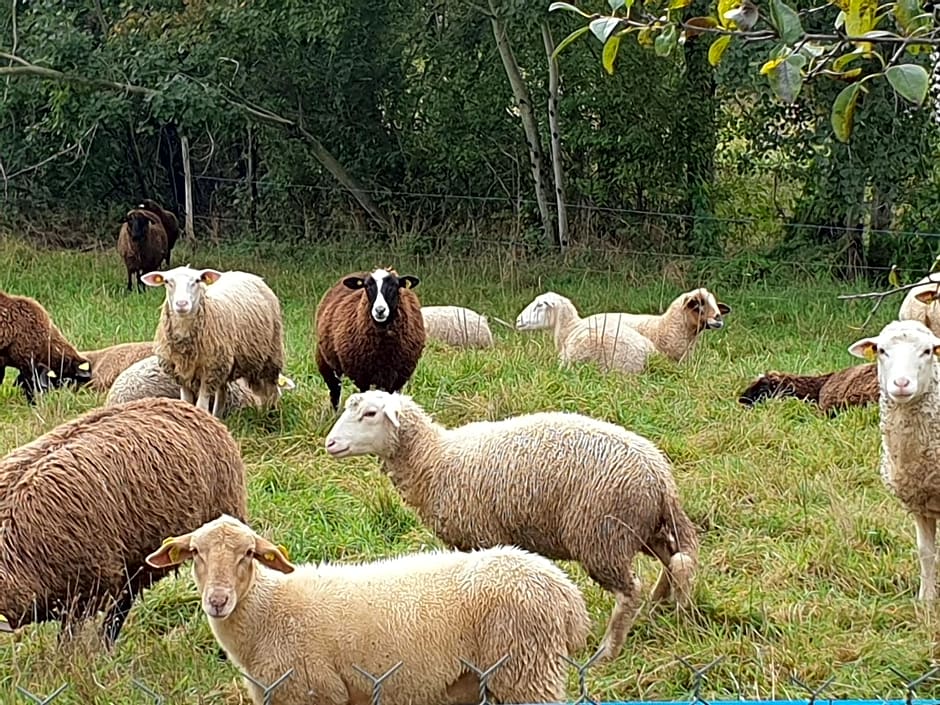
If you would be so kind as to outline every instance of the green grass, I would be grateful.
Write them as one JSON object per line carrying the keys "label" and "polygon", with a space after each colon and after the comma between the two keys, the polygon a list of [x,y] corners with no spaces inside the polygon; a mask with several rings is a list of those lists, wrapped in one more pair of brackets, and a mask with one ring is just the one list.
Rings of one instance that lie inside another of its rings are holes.
{"label": "green grass", "polygon": [[[584,313],[606,310],[662,310],[678,292],[705,283],[733,308],[724,330],[705,333],[692,361],[679,365],[659,361],[642,377],[605,376],[590,367],[559,371],[549,334],[515,332],[493,323],[498,348],[488,351],[453,351],[431,344],[406,390],[447,425],[549,409],[578,411],[624,425],[654,440],[672,457],[685,506],[702,535],[701,566],[691,615],[644,607],[617,662],[590,670],[588,691],[597,699],[687,698],[693,678],[677,657],[699,664],[725,657],[707,676],[702,697],[801,697],[790,675],[816,686],[835,674],[828,697],[904,697],[891,665],[914,678],[934,664],[937,641],[936,616],[915,604],[918,574],[912,522],[878,479],[878,409],[853,409],[830,421],[802,402],[781,399],[747,411],[736,403],[737,392],[768,367],[810,374],[855,364],[846,351],[868,311],[863,304],[835,299],[848,288],[819,280],[786,277],[754,283],[721,269],[697,279],[646,275],[637,263],[610,259],[592,269],[549,261],[521,262],[511,255],[470,259],[393,257],[387,252],[326,247],[296,259],[259,249],[187,251],[181,246],[176,262],[248,269],[265,276],[284,303],[289,373],[300,385],[271,415],[246,410],[228,420],[250,470],[250,516],[256,529],[289,548],[293,559],[351,561],[421,550],[438,544],[377,470],[374,458],[333,461],[321,447],[334,416],[313,362],[312,314],[322,292],[345,271],[393,262],[400,271],[419,275],[423,303],[460,303],[509,321],[537,294],[551,288],[572,298]],[[220,662],[187,571],[152,588],[133,610],[114,654],[101,654],[91,632],[67,649],[56,649],[57,625],[31,626],[0,642],[0,702],[17,701],[16,685],[44,695],[69,682],[55,703],[148,702],[133,683],[135,678],[171,702],[244,703],[241,681],[231,664]],[[1,288],[39,298],[68,337],[82,349],[152,337],[162,293],[124,294],[122,265],[113,251],[90,253],[41,251],[0,238]],[[56,391],[30,408],[14,388],[11,373],[0,389],[0,452],[5,452],[104,401],[90,392]],[[613,601],[573,564],[564,564],[588,598],[594,628],[586,658],[602,634]],[[890,301],[864,332],[875,332],[890,318],[900,301]],[[659,566],[641,557],[638,568],[648,591]],[[940,695],[927,683],[919,695]]]}

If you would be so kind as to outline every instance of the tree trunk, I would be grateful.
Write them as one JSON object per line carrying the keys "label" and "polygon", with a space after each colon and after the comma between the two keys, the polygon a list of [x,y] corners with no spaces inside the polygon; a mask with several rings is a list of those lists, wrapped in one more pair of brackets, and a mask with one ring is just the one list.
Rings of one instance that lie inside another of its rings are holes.
{"label": "tree trunk", "polygon": [[568,222],[566,209],[564,168],[558,114],[559,73],[557,61],[552,57],[555,46],[547,20],[542,19],[541,30],[549,67],[549,86],[548,109],[556,203],[558,223],[557,239],[559,247],[563,252],[567,249],[569,242]]}
{"label": "tree trunk", "polygon": [[195,242],[194,230],[193,199],[192,179],[188,137],[185,135],[181,135],[181,146],[185,185],[185,231],[190,242]]}

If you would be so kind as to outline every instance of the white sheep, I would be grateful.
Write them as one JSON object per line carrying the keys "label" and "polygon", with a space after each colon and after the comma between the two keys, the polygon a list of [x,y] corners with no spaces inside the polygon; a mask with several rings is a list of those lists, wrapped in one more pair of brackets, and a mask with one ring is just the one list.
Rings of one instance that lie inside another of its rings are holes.
{"label": "white sheep", "polygon": [[422,306],[421,310],[427,338],[439,341],[456,347],[473,348],[488,348],[493,346],[493,337],[486,317],[471,309],[458,306]]}
{"label": "white sheep", "polygon": [[936,526],[940,511],[940,437],[937,433],[937,424],[940,419],[940,362],[935,358],[940,351],[940,339],[922,323],[915,321],[895,321],[886,325],[877,336],[858,340],[849,347],[849,352],[858,357],[877,360],[882,448],[880,472],[885,483],[914,517],[920,568],[919,600],[934,600],[936,595]]}
{"label": "white sheep", "polygon": [[669,459],[650,441],[619,426],[578,414],[549,412],[524,415],[492,422],[475,422],[451,430],[439,425],[409,396],[374,390],[349,396],[344,411],[326,437],[326,450],[335,458],[374,454],[382,460],[382,468],[403,498],[443,542],[462,550],[510,543],[554,559],[579,561],[596,582],[614,594],[616,603],[604,637],[604,655],[610,660],[618,655],[640,603],[640,586],[631,564],[639,551],[659,559],[665,567],[652,593],[653,600],[663,600],[671,591],[682,606],[689,602],[699,545],[696,529],[682,509]]}
{"label": "white sheep", "polygon": [[538,296],[516,317],[516,330],[531,330],[552,329],[561,365],[584,362],[595,363],[604,373],[614,370],[627,373],[638,373],[643,371],[650,355],[657,352],[652,342],[620,319],[626,314],[611,313],[595,314],[585,318],[580,317],[574,305],[569,299],[554,292],[547,292]]}
{"label": "white sheep", "polygon": [[154,350],[167,370],[180,385],[180,398],[208,411],[211,405],[218,416],[226,406],[227,383],[241,377],[265,405],[273,404],[279,396],[278,380],[284,365],[283,323],[280,301],[260,276],[234,270],[224,273],[211,269],[196,270],[189,267],[178,267],[164,272],[150,272],[141,278],[148,286],[166,286],[166,295],[156,333]]}
{"label": "white sheep", "polygon": [[936,302],[936,294],[940,281],[940,273],[935,273],[924,277],[917,282],[917,286],[908,291],[900,307],[898,315],[898,320],[914,320],[923,323],[935,334],[940,335],[940,303]]}
{"label": "white sheep", "polygon": [[[590,622],[582,594],[563,572],[546,559],[511,546],[469,553],[432,551],[360,564],[290,564],[285,551],[225,514],[186,535],[170,538],[146,560],[152,567],[167,568],[193,557],[193,574],[211,630],[231,661],[250,677],[270,686],[292,669],[293,673],[272,693],[277,705],[344,705],[370,702],[371,684],[357,669],[380,676],[401,661],[401,666],[382,684],[382,702],[388,705],[436,705],[479,701],[480,681],[460,659],[482,670],[509,656],[488,681],[489,696],[499,703],[557,702],[565,700],[566,656],[571,656],[585,644]],[[260,687],[245,679],[254,704],[265,703]]]}

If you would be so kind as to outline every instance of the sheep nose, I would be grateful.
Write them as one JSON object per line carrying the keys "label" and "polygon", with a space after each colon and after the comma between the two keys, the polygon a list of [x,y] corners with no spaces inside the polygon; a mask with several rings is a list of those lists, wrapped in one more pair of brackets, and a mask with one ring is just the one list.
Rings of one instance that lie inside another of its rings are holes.
{"label": "sheep nose", "polygon": [[226,608],[230,601],[230,595],[228,590],[217,589],[212,591],[207,597],[206,604],[207,612],[212,616],[220,616],[227,613]]}
{"label": "sheep nose", "polygon": [[910,380],[905,377],[899,377],[894,380],[894,385],[900,389],[906,389],[910,384]]}

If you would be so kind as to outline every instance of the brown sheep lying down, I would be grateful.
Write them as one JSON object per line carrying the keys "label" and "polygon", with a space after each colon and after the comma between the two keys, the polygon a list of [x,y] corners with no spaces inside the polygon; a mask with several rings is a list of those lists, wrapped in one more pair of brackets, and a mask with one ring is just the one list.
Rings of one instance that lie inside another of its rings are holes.
{"label": "brown sheep lying down", "polygon": [[792,397],[817,404],[823,412],[831,416],[850,406],[861,406],[879,401],[879,387],[876,364],[866,363],[837,371],[816,375],[800,375],[771,371],[762,375],[740,394],[738,402],[750,407],[769,398]]}

